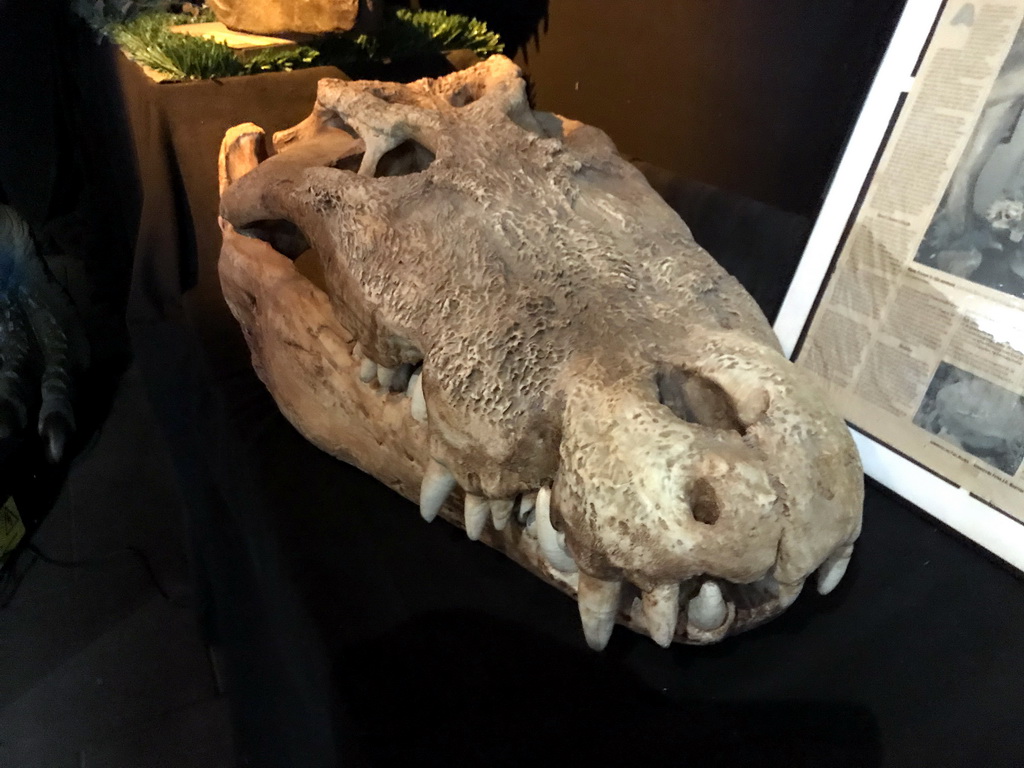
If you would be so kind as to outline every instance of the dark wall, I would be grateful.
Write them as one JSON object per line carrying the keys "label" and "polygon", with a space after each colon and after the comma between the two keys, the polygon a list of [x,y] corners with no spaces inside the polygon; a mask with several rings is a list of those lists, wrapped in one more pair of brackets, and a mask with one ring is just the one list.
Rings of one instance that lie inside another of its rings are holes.
{"label": "dark wall", "polygon": [[[523,48],[517,57],[531,77],[537,106],[597,125],[610,134],[625,155],[643,159],[698,180],[804,215],[814,214],[902,7],[903,0],[571,0],[549,0],[545,30]],[[489,3],[476,2],[477,14],[487,19]]]}

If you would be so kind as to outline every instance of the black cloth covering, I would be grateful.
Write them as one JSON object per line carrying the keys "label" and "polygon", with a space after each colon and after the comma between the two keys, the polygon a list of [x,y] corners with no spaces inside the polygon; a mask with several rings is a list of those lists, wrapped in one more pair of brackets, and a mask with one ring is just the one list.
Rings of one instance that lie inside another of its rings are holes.
{"label": "black cloth covering", "polygon": [[[136,354],[174,453],[186,501],[206,628],[226,659],[242,749],[251,766],[393,765],[399,766],[650,765],[866,766],[1021,765],[1024,741],[1017,708],[1024,683],[1024,584],[1012,573],[886,492],[869,483],[863,535],[845,582],[825,599],[808,589],[786,615],[764,627],[707,649],[679,646],[666,650],[619,627],[604,654],[586,649],[573,602],[501,556],[442,522],[426,525],[413,505],[310,445],[287,424],[250,368],[242,338],[221,297],[217,281],[216,154],[225,128],[251,120],[271,132],[308,115],[319,70],[180,85],[151,83],[132,64],[122,63],[120,78],[134,136],[143,198],[129,315]],[[711,237],[717,257],[741,275],[767,310],[773,312],[794,268],[807,222],[673,179],[661,185],[691,217],[697,238]],[[751,243],[775,243],[771,266],[752,262]],[[721,225],[738,214],[743,227]]]}

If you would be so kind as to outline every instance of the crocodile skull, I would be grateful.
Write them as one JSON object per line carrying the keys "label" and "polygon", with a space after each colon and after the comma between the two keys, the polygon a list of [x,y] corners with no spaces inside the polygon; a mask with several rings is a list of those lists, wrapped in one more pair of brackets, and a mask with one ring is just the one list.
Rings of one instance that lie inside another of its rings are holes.
{"label": "crocodile skull", "polygon": [[419,504],[427,521],[440,514],[577,598],[587,642],[603,648],[617,620],[660,642],[711,643],[770,619],[793,602],[809,575],[818,571],[818,591],[828,592],[844,574],[860,527],[863,487],[861,467],[849,434],[809,380],[781,355],[770,328],[749,295],[694,242],[687,227],[598,129],[529,109],[519,69],[506,58],[496,57],[463,72],[410,84],[321,80],[312,116],[273,137],[274,155],[265,159],[262,130],[249,123],[229,130],[221,149],[221,279],[227,301],[244,331],[257,371],[292,424],[320,448],[365,470]]}

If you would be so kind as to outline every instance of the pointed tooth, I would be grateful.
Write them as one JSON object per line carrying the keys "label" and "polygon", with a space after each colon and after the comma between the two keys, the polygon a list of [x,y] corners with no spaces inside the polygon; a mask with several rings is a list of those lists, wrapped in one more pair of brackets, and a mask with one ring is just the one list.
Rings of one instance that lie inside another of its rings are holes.
{"label": "pointed tooth", "polygon": [[412,375],[407,392],[411,394],[411,414],[414,419],[422,423],[426,423],[427,419],[427,413],[422,381],[422,371],[417,371]]}
{"label": "pointed tooth", "polygon": [[822,595],[827,595],[839,584],[846,572],[852,555],[853,545],[848,545],[839,549],[826,560],[818,570],[817,579],[817,591]]}
{"label": "pointed tooth", "polygon": [[661,646],[666,648],[670,646],[675,636],[679,615],[679,599],[680,589],[679,582],[660,585],[642,595],[642,607],[645,624],[652,639]]}
{"label": "pointed tooth", "polygon": [[779,585],[778,597],[781,608],[787,608],[792,605],[800,594],[804,583],[801,581],[794,584],[788,585]]}
{"label": "pointed tooth", "polygon": [[396,370],[382,365],[378,365],[376,375],[377,380],[381,388],[385,390],[389,389],[394,378]]}
{"label": "pointed tooth", "polygon": [[584,633],[588,644],[594,650],[602,650],[606,647],[613,630],[618,609],[622,585],[621,581],[605,581],[580,572],[578,586],[578,606]]}
{"label": "pointed tooth", "polygon": [[534,510],[537,495],[535,492],[523,494],[521,499],[520,506],[517,516],[517,521],[522,525],[528,525],[532,517],[530,513]]}
{"label": "pointed tooth", "polygon": [[490,507],[493,524],[496,530],[503,531],[507,526],[511,516],[515,503],[514,499],[490,500]]}
{"label": "pointed tooth", "polygon": [[420,511],[422,518],[428,522],[433,520],[456,485],[456,481],[453,475],[440,463],[432,459],[428,464],[421,487],[420,496]]}
{"label": "pointed tooth", "polygon": [[403,363],[396,368],[394,375],[390,384],[390,390],[403,393],[406,391],[413,369],[413,365],[408,363]]}
{"label": "pointed tooth", "polygon": [[356,342],[353,347],[352,354],[353,358],[357,360],[362,360],[365,355],[361,342]]}
{"label": "pointed tooth", "polygon": [[464,518],[467,537],[475,542],[479,539],[490,516],[490,504],[486,498],[467,493],[465,499]]}
{"label": "pointed tooth", "polygon": [[537,492],[535,512],[536,526],[538,543],[542,552],[549,563],[555,568],[563,572],[570,573],[577,571],[577,566],[575,562],[566,550],[563,537],[554,529],[550,519],[550,510],[551,488],[543,487]]}
{"label": "pointed tooth", "polygon": [[359,376],[360,380],[365,383],[369,383],[377,377],[377,364],[368,358],[364,358],[361,362]]}
{"label": "pointed tooth", "polygon": [[704,631],[712,631],[720,627],[725,621],[728,615],[728,609],[719,586],[714,581],[706,581],[701,586],[697,595],[689,601],[687,613],[688,623]]}

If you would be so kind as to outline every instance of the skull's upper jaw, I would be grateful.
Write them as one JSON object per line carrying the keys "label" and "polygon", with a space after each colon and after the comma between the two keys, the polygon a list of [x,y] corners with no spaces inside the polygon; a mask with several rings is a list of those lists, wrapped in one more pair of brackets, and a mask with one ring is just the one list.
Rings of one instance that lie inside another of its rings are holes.
{"label": "skull's upper jaw", "polygon": [[[256,368],[287,417],[313,442],[419,502],[425,519],[441,514],[576,597],[589,644],[603,648],[616,620],[648,633],[661,644],[713,642],[774,617],[795,599],[808,575],[819,569],[819,591],[831,589],[843,572],[859,529],[861,471],[849,437],[795,370],[767,345],[757,322],[746,336],[689,318],[685,343],[659,337],[625,345],[628,360],[610,364],[619,344],[609,338],[605,350],[574,342],[547,345],[553,324],[580,325],[586,318],[543,315],[546,297],[524,290],[513,303],[490,290],[523,267],[496,257],[461,280],[493,275],[458,294],[455,280],[428,282],[458,258],[451,245],[475,234],[459,224],[417,230],[421,239],[396,249],[383,270],[359,271],[393,240],[395,227],[373,228],[428,196],[448,140],[428,111],[437,98],[458,109],[497,109],[534,135],[569,136],[568,124],[524,111],[521,88],[503,76],[482,86],[467,75],[461,80],[409,89],[389,84],[328,85],[310,120],[274,137],[278,154],[263,161],[261,130],[248,124],[226,135],[221,158],[223,247],[220,268],[226,298],[246,333]],[[323,253],[331,297],[302,277],[291,260],[312,243]],[[612,220],[630,222],[604,186],[573,210],[591,228],[611,206]],[[580,151],[619,171],[599,135],[577,128]],[[686,228],[667,218],[651,190],[643,227],[668,227],[677,239]],[[536,304],[544,325],[524,326],[525,317],[501,312]],[[713,294],[718,272],[698,264],[714,279],[674,281]],[[727,296],[716,304],[711,319],[735,314]],[[661,307],[693,306],[689,295],[662,300]],[[517,223],[499,215],[486,224],[508,225],[511,238]],[[412,271],[417,249],[435,257]],[[420,306],[420,323],[401,316],[412,305]],[[557,159],[557,146],[536,156]],[[433,252],[421,238],[438,237]]]}
{"label": "skull's upper jaw", "polygon": [[569,377],[559,469],[554,488],[555,506],[564,545],[581,571],[579,602],[589,640],[597,648],[607,642],[611,617],[642,628],[664,646],[673,640],[702,645],[750,629],[781,613],[798,597],[807,578],[816,572],[819,593],[831,592],[844,573],[859,531],[863,489],[859,460],[843,424],[816,401],[813,388],[794,388],[779,354],[727,331],[697,333],[685,360],[662,361],[623,377],[621,368],[593,360],[576,360]]}

